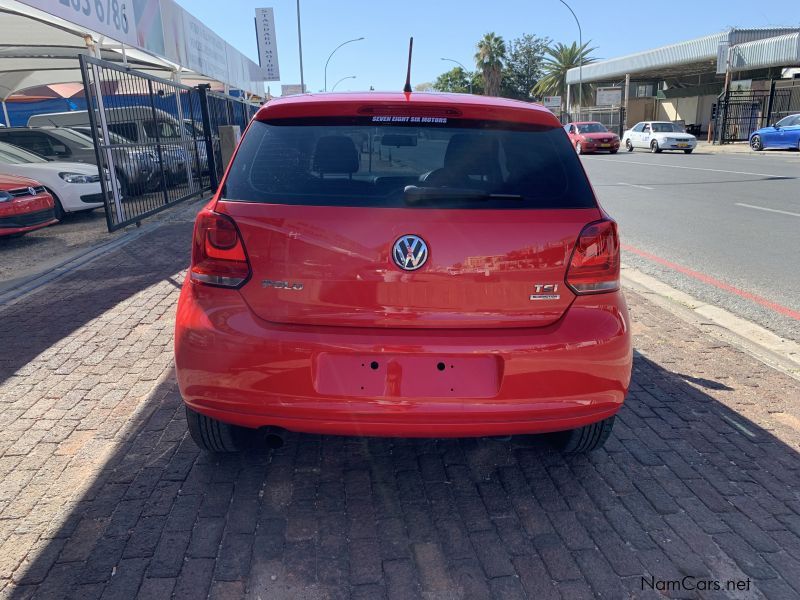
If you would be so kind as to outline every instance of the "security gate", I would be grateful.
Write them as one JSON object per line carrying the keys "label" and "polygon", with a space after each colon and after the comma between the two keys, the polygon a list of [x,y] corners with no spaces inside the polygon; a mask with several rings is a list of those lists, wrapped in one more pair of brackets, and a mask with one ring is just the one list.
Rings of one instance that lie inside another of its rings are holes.
{"label": "security gate", "polygon": [[203,87],[194,88],[126,68],[118,64],[82,55],[80,62],[88,111],[76,111],[61,119],[64,125],[78,128],[93,137],[99,170],[108,230],[113,231],[142,220],[183,201],[216,189],[224,168],[219,152],[219,126],[224,125],[239,125],[242,131],[259,107],[232,97],[214,93]]}
{"label": "security gate", "polygon": [[774,80],[769,90],[751,90],[723,92],[719,97],[714,114],[714,141],[721,144],[739,141],[747,141],[753,132],[769,125],[794,112],[800,112],[800,85],[788,81],[778,86],[778,81]]}

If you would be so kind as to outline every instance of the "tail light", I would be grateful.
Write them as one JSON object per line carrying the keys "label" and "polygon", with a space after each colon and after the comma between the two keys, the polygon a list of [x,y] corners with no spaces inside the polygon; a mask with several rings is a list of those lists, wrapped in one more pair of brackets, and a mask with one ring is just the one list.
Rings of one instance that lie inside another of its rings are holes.
{"label": "tail light", "polygon": [[231,218],[205,209],[199,213],[195,223],[192,251],[192,263],[190,271],[191,280],[198,283],[224,287],[237,288],[246,282],[251,272],[244,246],[237,227]]}
{"label": "tail light", "polygon": [[572,255],[566,279],[567,285],[577,294],[590,294],[614,291],[620,288],[620,249],[616,222],[609,220],[602,220],[588,225],[581,231]]}

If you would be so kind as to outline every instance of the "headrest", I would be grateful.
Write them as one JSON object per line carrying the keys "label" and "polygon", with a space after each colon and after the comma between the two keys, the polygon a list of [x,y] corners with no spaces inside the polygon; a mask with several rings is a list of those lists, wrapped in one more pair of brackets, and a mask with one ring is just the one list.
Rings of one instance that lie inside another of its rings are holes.
{"label": "headrest", "polygon": [[460,133],[452,136],[448,144],[444,160],[444,168],[451,171],[456,171],[465,175],[494,175],[499,171],[498,156],[498,141],[494,138],[473,134],[466,134]]}
{"label": "headrest", "polygon": [[323,174],[351,174],[359,171],[359,156],[353,140],[347,136],[327,136],[319,138],[317,142],[313,160],[313,170]]}

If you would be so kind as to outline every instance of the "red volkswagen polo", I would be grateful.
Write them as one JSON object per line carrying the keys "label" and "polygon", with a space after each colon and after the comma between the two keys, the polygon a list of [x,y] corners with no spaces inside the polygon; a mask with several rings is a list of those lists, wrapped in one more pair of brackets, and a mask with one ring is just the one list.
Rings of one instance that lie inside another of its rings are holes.
{"label": "red volkswagen polo", "polygon": [[278,436],[285,430],[323,434],[418,437],[477,436],[561,432],[554,438],[568,451],[588,451],[605,443],[629,386],[632,354],[627,312],[619,283],[620,256],[616,223],[601,209],[564,129],[549,111],[527,103],[475,96],[414,93],[307,94],[271,102],[260,110],[245,134],[217,195],[196,218],[191,264],[178,305],[175,345],[177,375],[192,437],[204,450],[238,450],[250,431],[260,428]]}
{"label": "red volkswagen polo", "polygon": [[0,237],[11,236],[16,236],[57,223],[54,214],[54,199],[39,182],[22,177],[4,175],[0,175]]}

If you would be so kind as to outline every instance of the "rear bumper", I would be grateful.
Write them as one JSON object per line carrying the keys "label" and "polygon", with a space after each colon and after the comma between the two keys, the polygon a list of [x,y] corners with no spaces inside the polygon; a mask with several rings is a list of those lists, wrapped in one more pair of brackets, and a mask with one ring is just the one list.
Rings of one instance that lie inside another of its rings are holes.
{"label": "rear bumper", "polygon": [[[186,282],[179,302],[175,340],[176,371],[183,399],[192,409],[219,420],[247,427],[275,426],[298,432],[333,434],[416,437],[452,437],[532,433],[570,429],[608,418],[620,409],[629,385],[632,356],[627,310],[621,293],[579,297],[558,323],[536,329],[428,330],[292,326],[269,323],[253,315],[237,291],[199,286]],[[440,362],[457,370],[436,369]],[[369,369],[372,361],[380,364],[375,370]]]}

